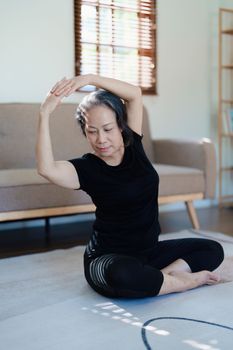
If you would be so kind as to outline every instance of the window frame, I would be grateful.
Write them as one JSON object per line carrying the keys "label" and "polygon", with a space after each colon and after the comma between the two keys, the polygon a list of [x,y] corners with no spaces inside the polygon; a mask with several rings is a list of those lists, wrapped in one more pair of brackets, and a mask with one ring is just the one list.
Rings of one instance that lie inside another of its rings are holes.
{"label": "window frame", "polygon": [[[152,3],[153,9],[151,14],[154,18],[154,20],[151,30],[150,28],[151,34],[151,53],[150,57],[152,58],[153,65],[152,72],[151,87],[147,88],[140,86],[143,95],[157,95],[157,0],[151,0],[151,5]],[[81,64],[80,66],[82,52],[81,51],[81,8],[82,4],[86,2],[85,0],[74,0],[74,37],[75,59],[74,65],[75,71],[75,75],[81,75]],[[86,92],[90,92],[90,90],[85,90],[85,87],[79,91]],[[143,50],[139,48],[138,51],[142,53],[138,56],[142,56]],[[94,86],[91,91],[98,90]],[[140,65],[138,65],[138,69],[140,69]],[[95,74],[99,74],[98,72]],[[114,76],[111,77],[114,78]],[[140,1],[142,0],[137,0]]]}

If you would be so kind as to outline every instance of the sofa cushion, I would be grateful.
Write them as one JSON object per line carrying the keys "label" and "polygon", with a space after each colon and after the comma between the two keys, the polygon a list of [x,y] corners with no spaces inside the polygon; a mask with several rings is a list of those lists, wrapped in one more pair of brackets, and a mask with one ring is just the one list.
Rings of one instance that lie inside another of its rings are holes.
{"label": "sofa cushion", "polygon": [[0,212],[6,212],[22,210],[30,210],[35,209],[50,208],[63,207],[77,205],[93,204],[90,197],[86,193],[82,191],[73,191],[75,190],[64,188],[50,183],[46,184],[23,185],[8,187],[0,187]]}
{"label": "sofa cushion", "polygon": [[159,191],[159,196],[168,196],[184,194],[193,193],[197,193],[204,192],[205,186],[204,174],[202,170],[186,167],[165,165],[163,164],[152,164],[158,173],[160,178]]}
{"label": "sofa cushion", "polygon": [[[92,204],[91,198],[87,194],[82,191],[75,191],[71,189],[68,189],[52,184],[47,180],[38,174],[36,169],[10,169],[8,170],[0,170],[0,211],[4,212],[8,211],[34,209],[56,207],[87,204]],[[159,196],[167,196],[191,193],[198,193],[204,191],[204,176],[202,171],[193,168],[172,166],[161,164],[153,164],[160,177]]]}

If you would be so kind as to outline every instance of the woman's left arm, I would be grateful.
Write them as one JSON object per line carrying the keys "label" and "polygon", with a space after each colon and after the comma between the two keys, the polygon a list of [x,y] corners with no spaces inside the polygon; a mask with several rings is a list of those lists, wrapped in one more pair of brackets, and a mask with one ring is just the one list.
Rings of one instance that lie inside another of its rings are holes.
{"label": "woman's left arm", "polygon": [[[142,129],[143,107],[141,89],[136,86],[117,79],[115,79],[93,74],[86,74],[88,75],[77,76],[71,79],[67,79],[67,83],[64,88],[70,88],[66,96],[68,96],[77,90],[81,87],[85,85],[93,85],[99,88],[107,90],[118,96],[124,100],[126,105],[128,121],[127,122],[130,128],[136,132],[141,135],[142,133]],[[58,89],[52,92],[56,95],[59,95],[63,91]]]}

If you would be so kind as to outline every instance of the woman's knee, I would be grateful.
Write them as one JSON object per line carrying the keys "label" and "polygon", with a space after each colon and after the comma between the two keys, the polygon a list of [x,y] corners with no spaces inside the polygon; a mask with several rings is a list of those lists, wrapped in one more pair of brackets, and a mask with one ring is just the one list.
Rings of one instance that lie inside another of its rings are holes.
{"label": "woman's knee", "polygon": [[209,267],[205,268],[211,271],[218,267],[222,262],[224,258],[224,251],[222,245],[218,242],[214,240],[211,240],[207,239],[202,241],[206,242],[205,243],[205,248],[204,250],[207,254],[209,261]]}
{"label": "woman's knee", "polygon": [[158,294],[163,282],[163,275],[161,271],[153,267],[145,265],[138,260],[130,257],[124,257],[126,258],[117,259],[109,266],[107,271],[106,276],[109,286],[114,289],[118,291],[121,296],[129,297],[141,297],[154,296]]}
{"label": "woman's knee", "polygon": [[157,295],[161,287],[163,280],[163,275],[161,271],[151,266],[144,265],[141,261],[136,258],[129,256],[113,255],[111,256],[104,256],[97,258],[89,264],[86,261],[85,268],[85,275],[88,282],[92,288],[102,295],[113,297],[134,297],[138,298]]}
{"label": "woman's knee", "polygon": [[224,257],[224,251],[222,246],[219,242],[212,240],[208,240],[209,242],[209,249],[214,253],[215,257],[219,259],[219,263],[221,263],[223,261]]}
{"label": "woman's knee", "polygon": [[106,279],[109,285],[115,288],[120,286],[123,287],[129,287],[131,281],[133,276],[134,276],[135,279],[135,272],[138,268],[137,264],[139,264],[136,259],[132,258],[133,259],[126,257],[120,257],[122,258],[117,258],[112,261],[109,265],[106,271]]}

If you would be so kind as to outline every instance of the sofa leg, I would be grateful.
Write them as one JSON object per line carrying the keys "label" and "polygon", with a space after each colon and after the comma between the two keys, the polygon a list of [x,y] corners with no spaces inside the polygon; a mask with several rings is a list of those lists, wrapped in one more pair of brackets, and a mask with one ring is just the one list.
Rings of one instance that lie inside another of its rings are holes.
{"label": "sofa leg", "polygon": [[191,201],[186,201],[185,203],[189,216],[190,219],[192,223],[193,228],[196,229],[200,229],[200,227],[197,216],[196,211],[193,205],[193,202]]}
{"label": "sofa leg", "polygon": [[50,226],[49,217],[46,217],[45,220],[45,236],[46,244],[49,245],[51,241],[50,230]]}

